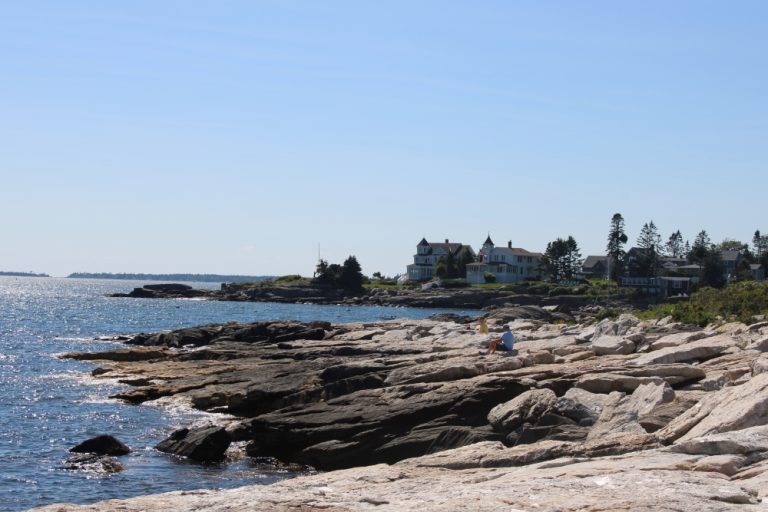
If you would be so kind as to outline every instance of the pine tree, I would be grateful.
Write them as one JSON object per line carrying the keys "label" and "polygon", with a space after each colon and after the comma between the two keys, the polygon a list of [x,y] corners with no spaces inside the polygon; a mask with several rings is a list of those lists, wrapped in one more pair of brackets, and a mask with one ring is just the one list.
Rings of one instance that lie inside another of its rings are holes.
{"label": "pine tree", "polygon": [[640,234],[637,240],[637,246],[643,251],[640,251],[636,263],[636,268],[632,270],[642,276],[654,276],[659,265],[659,256],[661,244],[661,237],[652,219],[649,223],[644,224]]}
{"label": "pine tree", "polygon": [[677,231],[671,234],[665,246],[667,255],[668,255],[674,258],[680,258],[685,256],[685,249],[683,239],[681,233],[678,229]]}
{"label": "pine tree", "polygon": [[338,286],[346,290],[354,291],[358,291],[362,289],[364,280],[364,277],[361,271],[361,267],[355,256],[351,255],[346,259],[341,267],[338,278]]}
{"label": "pine tree", "polygon": [[457,259],[457,263],[458,277],[466,278],[466,266],[471,263],[475,262],[475,257],[473,252],[469,246],[464,246],[459,253]]}
{"label": "pine tree", "polygon": [[712,243],[705,229],[698,233],[690,250],[687,255],[688,261],[692,263],[702,263],[712,250]]}
{"label": "pine tree", "polygon": [[623,248],[628,239],[624,231],[624,219],[620,213],[615,213],[612,218],[610,226],[606,251],[609,258],[610,270],[610,279],[617,281],[623,275],[624,271],[625,258],[626,254]]}
{"label": "pine tree", "polygon": [[548,243],[543,259],[543,264],[546,272],[552,281],[558,281],[561,279],[571,279],[579,271],[582,261],[580,252],[576,240],[570,235],[567,240],[559,238],[552,242]]}

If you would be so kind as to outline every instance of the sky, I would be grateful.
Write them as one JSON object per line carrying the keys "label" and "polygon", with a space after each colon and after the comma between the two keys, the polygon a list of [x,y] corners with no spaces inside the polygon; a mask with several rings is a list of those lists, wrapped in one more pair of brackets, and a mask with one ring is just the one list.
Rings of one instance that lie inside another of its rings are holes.
{"label": "sky", "polygon": [[715,243],[727,238],[750,242],[755,231],[768,232],[765,198],[768,187],[768,3],[762,1],[652,0],[641,2],[590,1],[247,1],[137,0],[129,2],[31,0],[0,3],[0,270],[45,272],[59,277],[74,272],[198,273],[261,275],[311,274],[319,257],[336,264],[355,254],[365,274],[403,274],[420,240],[461,242],[478,248],[489,234],[495,242],[541,252],[555,238],[575,237],[583,255],[604,253],[611,216],[621,212],[631,245],[645,222],[654,221],[664,239],[677,229],[690,241],[703,229]]}

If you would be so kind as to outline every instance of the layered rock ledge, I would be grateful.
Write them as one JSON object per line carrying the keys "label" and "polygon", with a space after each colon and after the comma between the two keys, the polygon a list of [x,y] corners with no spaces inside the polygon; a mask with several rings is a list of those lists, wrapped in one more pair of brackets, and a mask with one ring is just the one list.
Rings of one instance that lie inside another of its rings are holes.
{"label": "layered rock ledge", "polygon": [[[519,340],[514,353],[479,354],[487,338],[476,333],[474,324],[428,320],[336,325],[289,322],[214,325],[134,337],[136,347],[93,354],[70,354],[103,365],[93,373],[133,385],[117,397],[135,403],[170,396],[185,399],[200,409],[230,413],[241,419],[214,434],[229,441],[247,443],[247,454],[312,465],[327,472],[270,485],[229,490],[174,493],[84,506],[54,505],[41,510],[458,510],[768,510],[768,323],[693,329],[666,321],[643,322],[625,314],[617,320],[588,325],[551,324],[535,320],[514,320],[511,325]],[[491,319],[492,331],[501,328]]]}

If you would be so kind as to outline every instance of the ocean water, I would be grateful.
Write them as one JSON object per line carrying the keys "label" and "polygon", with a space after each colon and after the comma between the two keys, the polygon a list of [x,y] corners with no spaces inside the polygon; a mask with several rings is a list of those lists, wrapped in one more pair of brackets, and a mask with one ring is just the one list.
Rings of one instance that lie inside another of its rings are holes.
{"label": "ocean water", "polygon": [[[221,302],[194,300],[158,300],[105,297],[108,293],[129,291],[145,282],[54,278],[0,277],[0,511],[16,511],[58,502],[85,503],[167,491],[206,488],[226,488],[259,483],[270,483],[299,474],[278,467],[256,463],[233,448],[231,457],[219,465],[198,465],[156,451],[152,447],[180,426],[226,420],[226,416],[205,414],[168,401],[135,406],[107,398],[126,387],[118,383],[90,378],[94,364],[60,359],[56,355],[70,351],[97,351],[121,345],[101,337],[159,331],[217,322],[292,319],[304,321],[323,320],[338,323],[396,317],[423,318],[445,310]],[[64,469],[69,449],[82,441],[103,433],[112,434],[132,448],[133,453],[119,459],[125,471],[110,474]],[[198,287],[212,287],[211,283],[192,283]]]}

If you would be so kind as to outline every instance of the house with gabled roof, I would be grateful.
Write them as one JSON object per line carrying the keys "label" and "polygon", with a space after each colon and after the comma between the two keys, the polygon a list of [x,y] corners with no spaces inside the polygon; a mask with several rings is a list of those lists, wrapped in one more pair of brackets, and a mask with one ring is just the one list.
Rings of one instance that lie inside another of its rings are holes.
{"label": "house with gabled roof", "polygon": [[474,284],[485,283],[485,274],[494,274],[497,283],[510,283],[541,278],[541,261],[543,254],[528,251],[522,248],[513,248],[510,240],[506,247],[496,247],[489,235],[478,253],[479,261],[467,265],[467,282]]}
{"label": "house with gabled roof", "polygon": [[603,279],[607,278],[610,267],[610,256],[594,255],[588,255],[582,264],[581,271],[582,276],[587,279]]}
{"label": "house with gabled roof", "polygon": [[453,243],[446,239],[444,243],[428,242],[425,237],[418,243],[416,253],[413,257],[413,263],[407,266],[407,272],[408,280],[417,281],[433,279],[435,267],[439,258],[451,255],[457,258],[459,253],[464,247],[468,247],[474,255],[472,248],[461,243]]}

